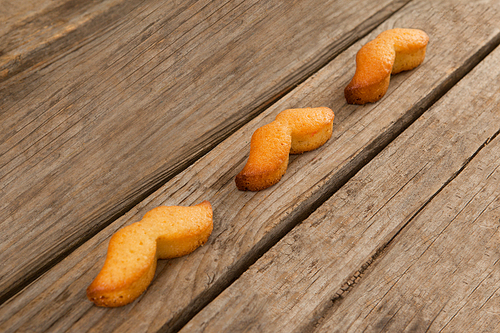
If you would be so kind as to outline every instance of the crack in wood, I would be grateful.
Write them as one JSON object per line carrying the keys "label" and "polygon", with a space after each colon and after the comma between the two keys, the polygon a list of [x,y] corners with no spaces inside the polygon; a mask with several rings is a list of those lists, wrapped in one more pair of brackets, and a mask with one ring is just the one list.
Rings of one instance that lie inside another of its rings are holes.
{"label": "crack in wood", "polygon": [[[364,276],[369,273],[369,269],[376,265],[376,261],[385,253],[390,250],[390,246],[394,243],[397,238],[402,232],[432,201],[442,190],[462,173],[470,163],[479,153],[483,149],[500,134],[500,129],[495,133],[486,139],[483,143],[464,163],[460,169],[456,172],[443,184],[441,188],[436,191],[397,231],[386,243],[382,244],[370,258],[354,273],[349,277],[335,293],[331,299],[329,305],[324,308],[322,313],[313,320],[308,327],[319,327],[321,323],[338,305],[361,281]],[[487,210],[485,207],[483,211]]]}

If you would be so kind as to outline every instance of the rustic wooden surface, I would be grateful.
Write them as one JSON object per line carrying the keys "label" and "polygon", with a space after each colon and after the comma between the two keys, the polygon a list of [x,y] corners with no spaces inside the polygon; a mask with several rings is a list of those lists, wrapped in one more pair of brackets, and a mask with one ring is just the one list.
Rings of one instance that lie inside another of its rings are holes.
{"label": "rustic wooden surface", "polygon": [[[424,331],[432,324],[431,331],[438,331],[445,326],[432,321],[445,306],[454,306],[455,312],[442,313],[444,324],[458,312],[474,289],[497,269],[500,253],[498,249],[499,206],[498,169],[500,162],[500,150],[497,136],[500,131],[500,49],[498,49],[455,87],[306,220],[287,235],[191,321],[182,331],[189,332],[229,332],[242,331],[297,332],[312,331],[323,316],[327,317],[320,331],[333,332],[387,331],[391,332]],[[499,289],[500,281],[491,277],[495,286],[488,286],[488,294],[481,294],[483,303]],[[464,289],[455,295],[452,291],[460,286]],[[491,301],[492,306],[498,311],[498,306]],[[500,320],[497,311],[495,324]],[[383,250],[383,259],[377,259]]]}
{"label": "rustic wooden surface", "polygon": [[[463,172],[438,194],[411,222],[386,250],[349,294],[338,302],[319,326],[318,332],[378,332],[382,331],[395,332],[498,332],[500,328],[500,269],[499,265],[500,219],[500,138],[496,137],[472,159]],[[499,100],[497,96],[494,102],[497,109],[496,114],[498,120]],[[497,56],[494,71],[498,72],[500,56]],[[496,85],[496,94],[500,93]]]}
{"label": "rustic wooden surface", "polygon": [[[285,4],[252,1],[130,2],[103,0],[88,3],[54,0],[30,10],[28,2],[20,6],[6,6],[1,15],[4,46],[0,55],[0,166],[0,260],[0,331],[58,331],[131,332],[183,331],[326,331],[457,330],[494,331],[498,321],[498,221],[499,92],[500,36],[500,4],[496,1],[356,1],[347,7],[340,1],[298,1]],[[214,209],[214,231],[207,244],[184,258],[159,262],[156,276],[146,293],[130,305],[115,309],[96,308],[85,298],[85,290],[103,264],[108,239],[118,228],[139,220],[145,212],[159,205],[188,205],[209,199]],[[318,150],[293,157],[282,182],[262,192],[239,192],[233,180],[247,160],[250,135],[285,108],[330,106],[336,114],[332,139]],[[354,55],[364,43],[391,27],[421,28],[431,36],[426,59],[418,69],[392,77],[388,93],[380,102],[359,107],[345,104],[343,89],[354,73]],[[171,180],[146,198],[149,193],[172,176]],[[13,296],[14,292],[36,278],[32,283]]]}
{"label": "rustic wooden surface", "polygon": [[18,1],[0,0],[0,7],[0,66],[0,82],[8,79],[24,70],[45,65],[53,57],[67,50],[102,30],[121,17],[127,14],[139,5],[139,1],[107,0],[88,1],[68,0],[37,1],[29,0]]}
{"label": "rustic wooden surface", "polygon": [[343,6],[343,1],[298,1],[294,2],[244,1],[149,1],[145,2],[105,0],[90,3],[72,0],[53,2],[32,13],[22,6],[16,10],[11,7],[4,16],[8,22],[2,41],[5,48],[1,64],[5,79],[0,86],[1,105],[0,124],[0,229],[0,300],[5,300],[119,216],[123,214],[174,175],[185,168],[287,91],[306,78],[349,45],[404,5],[405,1],[357,1],[351,6]]}
{"label": "rustic wooden surface", "polygon": [[[498,11],[495,2],[471,5],[454,1],[441,1],[430,4],[424,1],[413,1],[389,18],[367,37],[346,50],[317,73],[212,150],[205,156],[87,242],[6,303],[0,309],[0,329],[40,330],[149,331],[177,329],[214,298],[285,234],[332,194],[452,86],[500,42]],[[108,237],[121,226],[137,221],[148,210],[161,204],[178,204],[187,205],[209,199],[214,208],[215,228],[208,244],[186,257],[159,263],[156,277],[147,292],[131,305],[113,310],[94,307],[85,297],[85,288],[95,276],[103,263]],[[234,185],[234,177],[244,164],[248,151],[249,138],[255,129],[267,123],[284,108],[303,106],[330,106],[336,113],[333,138],[317,151],[294,157],[285,176],[278,185],[258,193],[238,192]],[[354,56],[360,46],[386,28],[405,25],[426,30],[431,38],[426,61],[418,69],[394,77],[387,95],[381,102],[361,107],[345,105],[343,88],[354,72]],[[468,143],[451,158],[437,154],[453,165],[452,175],[470,155]],[[452,176],[444,171],[432,185],[423,181],[423,187],[429,192],[440,187]],[[402,218],[410,218],[413,212],[404,200],[396,213]],[[394,224],[381,238],[370,241],[376,250],[395,229]],[[432,194],[414,199],[413,205],[417,210]],[[410,164],[410,170],[402,169],[407,177],[412,169],[418,176],[420,169]],[[315,319],[316,312],[312,311],[301,325]],[[360,259],[360,265],[372,252],[368,251]],[[341,238],[341,242],[355,242],[354,238]],[[367,207],[365,214],[374,213],[374,207]],[[354,263],[349,275],[360,267]],[[434,158],[437,152],[428,152],[429,158]],[[478,146],[474,141],[469,148],[473,150]],[[391,170],[384,166],[383,171]]]}

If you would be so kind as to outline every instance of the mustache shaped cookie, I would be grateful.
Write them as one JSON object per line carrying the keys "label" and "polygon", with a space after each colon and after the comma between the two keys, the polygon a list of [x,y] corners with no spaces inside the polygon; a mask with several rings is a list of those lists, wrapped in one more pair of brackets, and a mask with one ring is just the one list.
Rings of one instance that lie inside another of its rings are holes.
{"label": "mustache shaped cookie", "polygon": [[356,71],[353,78],[344,91],[345,97],[348,103],[353,104],[363,104],[377,101],[383,97],[388,89],[391,73],[394,74],[415,68],[423,62],[429,38],[426,33],[421,30],[415,29],[392,29],[383,32],[374,39],[362,47],[358,52],[356,56]]}
{"label": "mustache shaped cookie", "polygon": [[134,223],[119,230],[110,239],[107,255],[103,268],[87,289],[87,297],[98,306],[113,307],[125,305],[133,301],[147,289],[154,276],[158,259],[170,259],[188,254],[206,242],[213,229],[213,214],[211,205],[207,200],[197,205],[188,207],[172,206],[160,206],[146,213],[141,221]]}
{"label": "mustache shaped cookie", "polygon": [[246,164],[235,180],[237,188],[241,190],[260,191],[277,183],[285,173],[287,168],[290,154],[298,154],[315,149],[323,145],[332,136],[334,114],[331,109],[324,107],[317,108],[289,109],[279,113],[274,121],[256,130],[251,138],[250,153]]}

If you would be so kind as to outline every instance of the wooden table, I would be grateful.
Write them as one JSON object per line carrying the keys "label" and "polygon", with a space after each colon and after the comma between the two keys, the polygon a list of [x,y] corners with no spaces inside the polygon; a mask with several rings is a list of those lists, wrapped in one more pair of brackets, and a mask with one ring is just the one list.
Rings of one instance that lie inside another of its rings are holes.
{"label": "wooden table", "polygon": [[[1,0],[0,8],[0,331],[151,332],[361,332],[491,332],[500,331],[500,17],[500,1],[449,0],[369,0],[235,1]],[[214,209],[214,230],[206,245],[179,259],[159,261],[154,280],[146,292],[130,305],[112,309],[95,307],[85,296],[85,290],[102,266],[110,236],[121,227],[137,221],[149,210],[160,205],[191,205],[209,199]],[[238,192],[233,179],[247,161],[251,134],[286,108],[329,106],[335,113],[333,137],[320,149],[292,157],[286,174],[278,184],[260,192]],[[359,106],[346,104],[342,91],[354,73],[356,51],[382,31],[395,27],[420,28],[430,36],[425,62],[416,69],[393,76],[386,96],[380,102]]]}

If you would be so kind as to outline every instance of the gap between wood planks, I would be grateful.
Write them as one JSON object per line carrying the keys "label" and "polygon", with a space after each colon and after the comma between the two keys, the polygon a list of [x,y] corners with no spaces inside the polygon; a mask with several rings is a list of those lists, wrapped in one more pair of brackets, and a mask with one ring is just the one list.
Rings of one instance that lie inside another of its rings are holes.
{"label": "gap between wood planks", "polygon": [[[291,84],[285,87],[279,92],[259,105],[255,106],[249,106],[252,110],[243,109],[242,113],[250,115],[230,124],[228,128],[224,129],[225,134],[215,139],[217,131],[209,132],[199,140],[211,142],[205,148],[195,152],[190,158],[166,171],[170,174],[159,173],[153,176],[149,182],[154,185],[147,191],[139,194],[120,210],[106,218],[107,222],[100,227],[89,229],[84,236],[67,249],[50,260],[38,270],[34,270],[14,287],[4,292],[0,297],[0,305],[16,294],[50,269],[107,226],[120,217],[153,193],[174,177],[207,153],[217,145],[280,99],[317,72],[352,45],[370,33],[380,24],[403,8],[411,0],[400,0],[387,5],[347,34],[343,38],[332,43],[320,54],[309,62],[306,68],[301,69],[287,79]],[[250,258],[250,264],[237,271],[235,279],[250,265],[261,256],[265,251]],[[326,197],[316,206],[312,207],[297,219],[297,224],[304,219],[322,203]],[[363,164],[372,158],[370,158],[355,162]],[[336,186],[328,193],[333,193],[341,186]],[[267,240],[272,245],[280,239]],[[356,172],[352,172],[347,176],[347,180]],[[226,284],[223,285],[221,291],[225,288]],[[209,301],[214,297],[208,296]],[[377,151],[371,155],[376,156]],[[284,234],[290,230],[284,230]]]}
{"label": "gap between wood planks", "polygon": [[[395,123],[395,130],[373,142],[366,150],[366,154],[360,153],[351,163],[355,168],[349,168],[350,164],[345,168],[346,172],[339,172],[345,175],[323,193],[307,208],[295,217],[292,222],[272,239],[263,238],[260,242],[261,246],[256,246],[257,251],[240,265],[236,267],[230,277],[225,281],[220,281],[204,291],[201,296],[188,306],[191,311],[184,313],[180,316],[171,320],[176,323],[169,327],[167,323],[160,331],[176,332],[184,326],[199,312],[242,275],[246,270],[275,245],[289,232],[307,218],[355,175],[360,170],[376,156],[425,112],[431,107],[496,48],[500,45],[500,33],[493,38],[489,44],[485,44],[477,53],[470,57],[464,66],[460,68],[447,80],[437,87],[424,99],[411,109],[419,110],[415,113],[409,112]],[[321,323],[321,319],[325,318],[351,289],[359,282],[364,274],[392,243],[407,225],[451,182],[460,174],[481,150],[500,134],[500,130],[486,140],[466,161],[459,170],[448,179],[439,190],[434,193],[410,218],[395,234],[389,241],[381,245],[371,257],[352,275],[347,279],[343,285],[330,300],[317,311],[314,320],[300,330],[305,331],[311,331]]]}
{"label": "gap between wood planks", "polygon": [[[353,274],[347,278],[343,284],[332,297],[328,302],[323,305],[316,313],[313,320],[306,326],[302,327],[303,331],[314,331],[315,328],[320,326],[324,319],[329,317],[330,314],[339,306],[343,299],[359,283],[365,274],[374,264],[388,249],[394,242],[405,228],[433,201],[435,197],[439,195],[447,186],[463,172],[474,158],[492,141],[500,134],[500,129],[491,136],[487,138],[483,144],[468,158],[457,172],[456,172],[447,180],[443,184],[401,227],[386,243],[382,244],[368,260]],[[450,87],[449,82],[446,83],[446,91],[434,100],[426,107],[429,108],[436,102],[455,84],[469,72],[475,68],[478,64],[500,44],[500,34],[497,34],[490,45],[486,45],[481,49],[477,58],[472,58],[467,67],[465,74],[453,78],[454,82]],[[380,152],[385,147],[381,147]],[[403,129],[398,135],[405,130]],[[417,116],[412,122],[418,118]]]}
{"label": "gap between wood planks", "polygon": [[367,271],[372,267],[374,263],[386,253],[390,247],[402,232],[434,199],[437,196],[454,180],[463,172],[474,158],[493,140],[500,134],[500,130],[499,130],[486,140],[464,163],[460,169],[456,172],[446,181],[443,184],[401,227],[386,243],[382,244],[370,258],[353,274],[352,274],[329,301],[315,316],[315,320],[311,322],[305,327],[305,331],[313,331],[316,327],[320,326],[324,319],[329,317],[347,295],[359,283]]}
{"label": "gap between wood planks", "polygon": [[[109,28],[114,22],[113,18],[128,14],[142,3],[136,2],[126,2],[116,3],[103,1],[87,8],[87,4],[76,1],[68,1],[51,8],[45,8],[34,15],[26,15],[19,23],[15,23],[8,27],[9,31],[3,36],[2,45],[4,49],[0,50],[0,83],[28,69],[42,65],[51,59],[58,56],[63,51],[81,47],[81,43],[93,35]],[[19,42],[17,36],[25,34],[24,30],[29,30],[27,41]],[[58,24],[58,20],[68,20],[63,24]],[[106,7],[99,10],[99,6]],[[14,34],[14,38],[9,39]]]}

